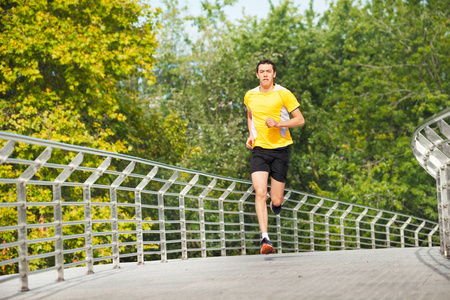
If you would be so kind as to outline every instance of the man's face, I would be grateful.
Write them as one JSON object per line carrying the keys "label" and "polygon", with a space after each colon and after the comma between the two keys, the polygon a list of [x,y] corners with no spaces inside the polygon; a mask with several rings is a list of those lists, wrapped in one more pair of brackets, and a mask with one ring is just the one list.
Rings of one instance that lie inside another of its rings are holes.
{"label": "man's face", "polygon": [[266,88],[271,87],[273,84],[274,79],[276,75],[276,71],[275,73],[271,64],[260,64],[258,68],[257,78],[260,80],[260,85]]}

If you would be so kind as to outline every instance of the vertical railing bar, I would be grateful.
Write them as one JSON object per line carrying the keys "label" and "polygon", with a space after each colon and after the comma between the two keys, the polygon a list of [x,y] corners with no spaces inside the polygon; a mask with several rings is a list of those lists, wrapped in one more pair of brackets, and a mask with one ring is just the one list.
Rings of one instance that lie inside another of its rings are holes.
{"label": "vertical railing bar", "polygon": [[[282,252],[282,242],[281,223],[281,216],[279,213],[277,216],[276,214],[277,230],[277,243],[278,253],[281,254]],[[290,197],[291,195],[291,191],[288,191],[284,197],[283,203],[286,203]]]}
{"label": "vertical railing bar", "polygon": [[394,223],[398,216],[396,215],[398,214],[394,214],[394,215],[391,219],[386,225],[386,241],[388,249],[390,246],[391,248],[390,243],[390,226]]}
{"label": "vertical railing bar", "polygon": [[445,173],[443,169],[440,169],[436,174],[437,196],[437,197],[438,218],[440,237],[440,251],[443,255],[444,251],[445,242],[443,238],[443,230],[444,226],[443,221],[442,215],[443,217],[443,198],[447,192],[446,188],[447,188]]}
{"label": "vertical railing bar", "polygon": [[357,249],[361,249],[360,232],[360,222],[367,213],[368,212],[368,208],[365,208],[363,212],[360,214],[356,220],[356,233],[357,245]]}
{"label": "vertical railing bar", "polygon": [[55,248],[56,254],[55,261],[55,265],[57,268],[57,276],[56,281],[64,281],[64,265],[63,244],[63,240],[62,217],[62,207],[61,202],[62,198],[61,191],[61,184],[57,184],[53,186],[53,201],[56,203],[54,207],[54,220],[57,224],[55,227]]}
{"label": "vertical railing bar", "polygon": [[[17,184],[17,200],[20,205],[17,207],[18,217],[18,223],[21,227],[18,231],[18,241],[21,243],[18,250],[20,259],[19,266],[20,282],[19,287],[19,291],[29,291],[28,284],[28,246],[27,241],[28,237],[27,222],[27,210],[26,205],[27,201],[26,190],[26,182],[30,180],[46,162],[51,157],[52,149],[51,147],[47,147],[35,160],[35,164],[31,165],[20,175],[19,180],[22,182]],[[8,153],[14,145],[9,144],[7,148],[3,147],[2,150],[5,149],[3,155],[6,157]]]}
{"label": "vertical railing bar", "polygon": [[443,172],[445,175],[445,180],[440,182],[445,186],[445,193],[442,193],[441,202],[441,213],[439,216],[441,226],[440,227],[440,239],[443,240],[443,244],[441,253],[446,259],[450,259],[450,190],[449,192],[450,186],[450,163],[448,160],[445,164]]}
{"label": "vertical railing bar", "polygon": [[80,151],[69,164],[69,168],[64,169],[57,177],[54,181],[57,184],[53,186],[53,201],[57,203],[54,208],[54,221],[59,224],[55,228],[55,234],[56,238],[55,243],[55,249],[57,253],[55,260],[55,264],[57,268],[57,281],[64,281],[64,256],[63,252],[64,248],[63,241],[63,228],[62,224],[63,220],[62,211],[62,188],[61,184],[67,180],[67,179],[82,162],[84,158],[84,154]]}
{"label": "vertical railing bar", "polygon": [[140,265],[144,264],[143,243],[143,238],[142,207],[142,201],[141,190],[136,189],[134,193],[135,195],[135,200],[136,208],[135,206],[136,224],[136,228],[137,234],[136,232],[137,250],[137,264]]}
{"label": "vertical railing bar", "polygon": [[309,196],[305,195],[304,196],[300,202],[295,206],[293,210],[294,228],[294,246],[296,254],[299,250],[298,233],[298,211],[305,202],[307,201],[308,197]]}
{"label": "vertical railing bar", "polygon": [[406,222],[402,225],[400,230],[401,236],[401,248],[405,248],[405,241],[404,232],[405,228],[409,225],[412,220],[412,219],[413,218],[409,217]]}
{"label": "vertical railing bar", "polygon": [[376,222],[382,217],[383,212],[381,210],[377,215],[372,221],[370,225],[371,227],[371,235],[372,249],[376,249],[376,243],[375,226]]}
{"label": "vertical railing bar", "polygon": [[165,222],[165,216],[164,195],[165,193],[175,181],[178,177],[180,172],[176,171],[175,171],[171,177],[169,179],[158,192],[158,202],[159,214],[158,212],[159,218],[159,224],[160,238],[161,262],[167,262],[167,250]]}
{"label": "vertical railing bar", "polygon": [[239,217],[240,225],[241,245],[241,253],[242,255],[246,255],[246,246],[245,225],[244,204],[246,200],[252,193],[253,193],[254,189],[253,185],[250,185],[250,186],[241,198],[240,197],[239,204]]}
{"label": "vertical railing bar", "polygon": [[433,229],[428,235],[428,239],[429,247],[433,247],[432,240],[432,238],[436,231],[439,230],[439,225],[436,225]]}
{"label": "vertical railing bar", "polygon": [[426,224],[426,221],[423,221],[415,231],[414,233],[415,235],[415,246],[418,247],[419,247],[419,232],[423,229]]}
{"label": "vertical railing bar", "polygon": [[325,218],[325,226],[326,244],[326,251],[330,251],[330,241],[329,224],[329,218],[331,215],[337,208],[339,204],[340,203],[335,203],[331,209],[326,213]]}
{"label": "vertical railing bar", "polygon": [[87,274],[94,274],[93,267],[94,260],[93,249],[93,237],[92,214],[91,191],[91,187],[96,181],[106,170],[109,166],[111,162],[111,157],[106,157],[100,165],[90,176],[84,183],[83,188],[84,212],[84,217],[86,222],[85,227],[85,235],[86,233],[85,241],[85,245],[87,248],[85,252],[87,261],[86,265],[87,269]]}
{"label": "vertical railing bar", "polygon": [[18,248],[18,254],[20,259],[19,266],[20,281],[19,284],[19,291],[29,291],[28,284],[28,255],[27,232],[27,224],[26,193],[26,183],[17,183],[17,201],[20,205],[17,207],[18,217],[18,225],[21,227],[18,231],[18,241],[20,242],[20,246]]}
{"label": "vertical railing bar", "polygon": [[138,245],[137,246],[137,264],[140,265],[144,264],[144,249],[143,240],[144,242],[143,233],[143,228],[142,205],[142,191],[153,178],[156,174],[159,168],[155,166],[147,175],[138,185],[135,189],[135,197],[136,209],[135,207],[136,215],[136,219],[137,241]]}
{"label": "vertical railing bar", "polygon": [[84,218],[86,222],[85,227],[85,235],[86,233],[85,241],[85,245],[87,248],[86,252],[86,256],[87,264],[86,263],[87,270],[86,274],[94,274],[93,267],[93,243],[92,220],[92,213],[91,194],[91,190],[90,186],[84,186],[83,189],[84,211]]}
{"label": "vertical railing bar", "polygon": [[187,242],[187,233],[186,235],[187,229],[186,225],[185,208],[185,204],[184,200],[185,196],[196,183],[197,182],[199,178],[199,174],[196,174],[180,193],[179,196],[179,202],[180,224],[181,238],[182,258],[183,260],[188,259]]}
{"label": "vertical railing bar", "polygon": [[314,229],[314,215],[317,210],[323,205],[324,201],[322,198],[319,203],[315,205],[315,206],[310,212],[310,243],[311,251],[314,251],[315,249]]}
{"label": "vertical railing bar", "polygon": [[111,216],[112,224],[111,222],[112,238],[112,244],[113,268],[116,269],[120,268],[119,245],[119,239],[118,216],[117,193],[117,188],[110,188],[110,196],[111,212]]}
{"label": "vertical railing bar", "polygon": [[219,218],[220,230],[221,250],[221,254],[222,256],[226,256],[226,247],[225,232],[224,211],[224,201],[227,197],[234,189],[236,185],[236,181],[233,181],[229,187],[227,189],[219,198]]}
{"label": "vertical railing bar", "polygon": [[199,197],[198,202],[199,200],[199,218],[200,226],[201,248],[201,252],[202,258],[206,258],[207,257],[206,244],[206,231],[205,224],[204,199],[206,196],[212,189],[216,184],[218,179],[214,178],[210,183],[204,190]]}
{"label": "vertical railing bar", "polygon": [[345,226],[344,221],[347,215],[352,211],[353,207],[353,205],[349,205],[349,206],[346,210],[340,217],[340,221],[341,239],[341,246],[342,250],[345,250],[346,245],[345,240]]}
{"label": "vertical railing bar", "polygon": [[110,187],[110,198],[111,208],[112,230],[113,234],[112,239],[113,247],[113,268],[115,269],[120,268],[120,254],[119,243],[118,212],[117,187],[118,188],[134,169],[135,165],[135,162],[130,162],[124,170],[113,182]]}

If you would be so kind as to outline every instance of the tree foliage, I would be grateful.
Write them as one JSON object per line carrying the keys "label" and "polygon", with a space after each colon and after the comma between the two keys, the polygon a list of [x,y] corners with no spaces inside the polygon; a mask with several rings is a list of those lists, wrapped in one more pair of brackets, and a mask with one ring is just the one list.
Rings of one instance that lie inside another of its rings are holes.
{"label": "tree foliage", "polygon": [[[135,0],[104,0],[95,2],[80,0],[41,0],[25,1],[7,0],[0,3],[0,130],[29,136],[127,154],[174,164],[184,156],[186,123],[174,113],[166,117],[148,105],[148,99],[142,98],[140,87],[136,82],[146,81],[153,82],[154,59],[157,42],[155,35],[159,25],[155,21],[159,11]],[[28,208],[27,212],[28,224],[50,222],[54,216],[50,206]],[[52,189],[27,187],[27,202],[46,202],[52,199]],[[17,208],[0,208],[0,227],[17,223]],[[20,158],[34,160],[43,149],[18,143]],[[15,186],[1,185],[0,202],[16,202]],[[23,170],[2,164],[0,171],[2,178],[18,178]],[[54,250],[54,244],[49,242],[42,245],[34,244],[29,246],[30,255]],[[29,238],[54,236],[53,228],[42,227],[31,232]],[[82,210],[66,210],[62,218],[66,221],[83,219]],[[17,241],[17,231],[0,232],[2,244]],[[0,253],[0,260],[17,257],[17,247],[3,249]],[[30,266],[32,270],[53,263],[47,259],[33,261]],[[84,244],[83,239],[65,241],[70,249]],[[2,274],[16,272],[16,265],[2,266]],[[64,234],[78,234],[82,228],[66,227]],[[55,180],[54,174],[40,174],[39,180]],[[85,166],[98,166],[98,161],[85,159]],[[69,154],[55,153],[58,159],[70,160]],[[69,200],[78,199],[81,191],[74,191]],[[106,197],[97,197],[104,202]]]}
{"label": "tree foliage", "polygon": [[[302,129],[293,129],[294,147],[288,179],[288,187],[346,201],[436,219],[434,180],[418,165],[409,147],[414,129],[425,119],[449,105],[449,87],[446,78],[449,71],[449,22],[448,1],[368,1],[364,4],[349,0],[335,1],[322,17],[312,11],[312,5],[301,15],[292,1],[283,1],[264,18],[247,16],[235,23],[229,22],[222,13],[227,1],[204,2],[205,12],[200,16],[190,17],[199,28],[198,39],[186,42],[186,35],[181,39],[171,39],[170,43],[182,42],[191,50],[176,54],[165,49],[159,49],[165,61],[157,61],[157,65],[172,66],[173,76],[167,76],[151,91],[163,98],[162,107],[176,107],[187,123],[191,146],[197,146],[197,151],[183,162],[189,168],[249,179],[248,162],[250,154],[244,144],[247,134],[243,96],[246,91],[258,85],[254,69],[259,59],[268,58],[277,63],[277,82],[289,89],[299,98],[306,123]],[[177,6],[177,1],[167,1],[166,5],[171,9]],[[180,26],[174,30],[181,33],[185,29]]]}
{"label": "tree foliage", "polygon": [[165,136],[175,137],[177,143],[183,143],[183,123],[175,117],[166,123],[161,115],[149,109],[138,96],[138,87],[127,85],[130,76],[153,82],[154,55],[157,44],[155,37],[157,25],[154,21],[159,11],[133,0],[119,1],[100,1],[94,5],[89,1],[78,0],[64,1],[59,0],[51,1],[36,0],[24,1],[2,1],[0,8],[1,19],[0,24],[0,43],[0,108],[2,112],[0,119],[1,130],[37,137],[125,153],[137,154],[144,157],[175,163],[183,153],[179,147],[167,147],[162,151],[143,151],[144,141],[160,141],[164,146],[168,140]]}

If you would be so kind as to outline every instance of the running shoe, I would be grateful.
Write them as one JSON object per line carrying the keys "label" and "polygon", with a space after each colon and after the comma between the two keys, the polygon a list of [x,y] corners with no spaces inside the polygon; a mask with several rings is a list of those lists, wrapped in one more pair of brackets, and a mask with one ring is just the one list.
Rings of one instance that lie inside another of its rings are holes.
{"label": "running shoe", "polygon": [[282,209],[282,205],[278,206],[273,205],[273,203],[271,200],[270,204],[270,208],[274,214],[278,215],[278,213],[279,215]]}
{"label": "running shoe", "polygon": [[273,246],[270,241],[266,238],[264,238],[261,240],[261,244],[260,251],[261,249],[261,254],[270,254],[275,252],[275,250]]}

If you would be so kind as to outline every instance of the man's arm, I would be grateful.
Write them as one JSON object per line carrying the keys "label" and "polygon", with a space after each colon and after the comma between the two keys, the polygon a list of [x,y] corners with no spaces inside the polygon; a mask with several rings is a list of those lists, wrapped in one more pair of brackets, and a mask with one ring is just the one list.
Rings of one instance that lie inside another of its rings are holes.
{"label": "man's arm", "polygon": [[275,120],[271,118],[267,118],[265,124],[268,128],[274,127],[278,128],[281,127],[285,127],[290,128],[302,126],[306,123],[305,122],[303,115],[301,113],[299,108],[297,108],[291,112],[293,118],[289,120],[285,121],[276,122]]}
{"label": "man's arm", "polygon": [[247,123],[249,132],[249,136],[246,143],[247,148],[252,149],[253,149],[253,144],[254,146],[255,139],[253,135],[252,128],[252,115],[249,109],[247,112]]}

